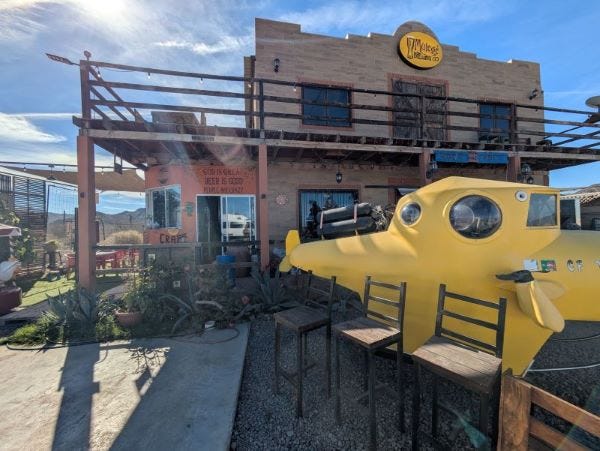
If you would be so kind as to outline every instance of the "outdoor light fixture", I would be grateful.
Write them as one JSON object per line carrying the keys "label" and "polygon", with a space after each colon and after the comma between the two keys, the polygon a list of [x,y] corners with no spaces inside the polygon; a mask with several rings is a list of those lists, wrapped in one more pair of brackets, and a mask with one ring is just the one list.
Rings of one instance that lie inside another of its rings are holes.
{"label": "outdoor light fixture", "polygon": [[275,58],[274,60],[273,58],[273,69],[275,73],[279,72],[280,63],[280,59],[279,58]]}
{"label": "outdoor light fixture", "polygon": [[528,97],[529,99],[530,100],[531,100],[537,97],[540,93],[540,91],[536,88],[534,88],[530,93]]}
{"label": "outdoor light fixture", "polygon": [[68,58],[57,55],[46,53],[46,55],[50,60],[61,63],[69,65],[78,65],[78,64],[71,61]]}
{"label": "outdoor light fixture", "polygon": [[90,51],[84,50],[84,55],[88,61],[89,61],[92,55]]}
{"label": "outdoor light fixture", "polygon": [[338,169],[336,175],[336,181],[339,185],[342,182],[343,176],[340,170],[340,167],[338,163]]}
{"label": "outdoor light fixture", "polygon": [[521,169],[519,177],[519,181],[523,183],[532,184],[534,183],[534,179],[532,176],[532,171],[531,166],[526,163],[521,164]]}
{"label": "outdoor light fixture", "polygon": [[50,174],[48,178],[47,179],[52,181],[56,179],[53,174],[54,165],[52,164],[49,165],[50,170]]}
{"label": "outdoor light fixture", "polygon": [[427,179],[431,179],[435,173],[436,171],[437,173],[438,167],[437,163],[435,160],[431,160],[429,163],[428,168],[426,172],[426,177]]}

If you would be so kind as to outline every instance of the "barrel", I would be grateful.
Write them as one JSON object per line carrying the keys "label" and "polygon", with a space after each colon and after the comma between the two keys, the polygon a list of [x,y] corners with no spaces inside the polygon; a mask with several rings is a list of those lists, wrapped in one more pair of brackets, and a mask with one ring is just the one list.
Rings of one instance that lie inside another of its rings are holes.
{"label": "barrel", "polygon": [[[234,255],[216,255],[216,261],[218,265],[223,265],[236,263],[235,262],[236,259]],[[231,267],[227,269],[227,277],[229,281],[231,286],[235,286],[236,269]]]}

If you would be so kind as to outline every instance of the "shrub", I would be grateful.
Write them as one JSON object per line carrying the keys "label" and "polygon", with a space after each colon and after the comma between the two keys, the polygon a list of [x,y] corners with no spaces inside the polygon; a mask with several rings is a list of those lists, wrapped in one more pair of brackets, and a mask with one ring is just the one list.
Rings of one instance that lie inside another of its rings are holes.
{"label": "shrub", "polygon": [[132,244],[143,244],[143,235],[141,232],[134,230],[125,230],[112,233],[104,240],[104,244],[113,244],[117,245]]}

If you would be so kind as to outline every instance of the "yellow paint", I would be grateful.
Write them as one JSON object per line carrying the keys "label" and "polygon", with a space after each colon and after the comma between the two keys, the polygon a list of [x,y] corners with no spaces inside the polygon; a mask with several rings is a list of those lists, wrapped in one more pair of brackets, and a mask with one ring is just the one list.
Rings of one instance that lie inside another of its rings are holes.
{"label": "yellow paint", "polygon": [[[600,236],[599,232],[562,230],[558,227],[526,227],[529,201],[517,201],[516,192],[523,191],[530,197],[534,193],[559,195],[558,191],[547,187],[456,177],[449,177],[411,193],[399,201],[392,221],[387,231],[352,237],[296,245],[296,239],[290,240],[286,258],[291,265],[324,277],[337,276],[338,283],[362,294],[365,275],[371,275],[374,279],[392,283],[407,282],[407,302],[405,318],[405,352],[411,353],[434,333],[439,283],[446,283],[448,290],[483,299],[494,300],[504,296],[508,300],[504,346],[504,368],[512,368],[515,374],[522,373],[554,330],[560,329],[562,319],[600,321],[600,264]],[[450,207],[466,195],[481,195],[493,200],[502,211],[502,224],[494,234],[484,239],[467,239],[453,230],[449,220]],[[516,284],[498,281],[494,276],[522,269],[524,259],[540,260],[545,259],[556,260],[557,271],[545,273],[535,272],[533,290],[519,303]],[[420,219],[412,226],[405,226],[400,219],[400,210],[410,202],[418,202],[423,210]],[[462,331],[482,340],[491,341],[491,331],[461,323]],[[491,311],[486,318],[480,307],[470,306],[462,312],[490,321],[494,319]],[[581,267],[568,265],[567,260],[581,260]]]}
{"label": "yellow paint", "polygon": [[417,68],[424,69],[429,69],[438,65],[442,60],[443,54],[442,47],[435,37],[422,32],[409,32],[402,36],[399,42],[399,52],[405,62]]}

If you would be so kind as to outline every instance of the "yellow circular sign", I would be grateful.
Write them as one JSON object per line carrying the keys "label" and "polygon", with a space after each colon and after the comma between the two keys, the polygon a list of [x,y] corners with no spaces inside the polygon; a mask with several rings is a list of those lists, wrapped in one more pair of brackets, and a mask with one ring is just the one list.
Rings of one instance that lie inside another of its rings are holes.
{"label": "yellow circular sign", "polygon": [[422,32],[409,32],[402,36],[399,42],[399,51],[402,58],[407,64],[420,69],[429,69],[435,67],[441,62],[443,54],[441,44],[432,36]]}

